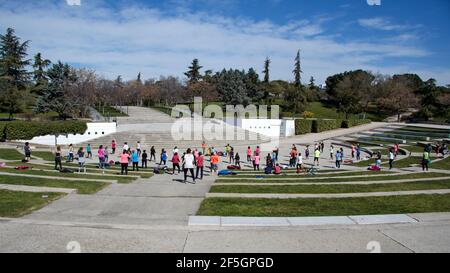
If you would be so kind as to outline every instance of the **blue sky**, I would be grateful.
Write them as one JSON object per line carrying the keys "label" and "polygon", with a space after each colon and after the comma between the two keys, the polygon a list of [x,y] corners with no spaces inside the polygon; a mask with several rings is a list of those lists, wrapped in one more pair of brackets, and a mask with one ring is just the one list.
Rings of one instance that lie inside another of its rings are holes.
{"label": "blue sky", "polygon": [[121,74],[125,79],[133,79],[140,71],[144,78],[156,78],[162,75],[172,75],[181,77],[192,59],[198,58],[205,69],[220,70],[224,68],[246,69],[253,67],[261,73],[264,60],[268,55],[272,60],[271,79],[292,80],[293,61],[298,48],[302,51],[303,77],[305,83],[313,75],[322,84],[329,75],[353,69],[364,69],[383,74],[406,73],[417,73],[425,79],[432,77],[437,79],[439,84],[450,84],[450,38],[449,23],[450,2],[446,0],[381,0],[381,6],[369,6],[366,0],[197,0],[170,0],[166,1],[146,0],[81,0],[81,5],[67,5],[80,0],[20,0],[0,0],[0,26],[2,33],[8,27],[13,27],[21,38],[31,40],[30,53],[42,52],[44,56],[54,61],[61,60],[76,66],[89,68],[108,78],[114,78]]}

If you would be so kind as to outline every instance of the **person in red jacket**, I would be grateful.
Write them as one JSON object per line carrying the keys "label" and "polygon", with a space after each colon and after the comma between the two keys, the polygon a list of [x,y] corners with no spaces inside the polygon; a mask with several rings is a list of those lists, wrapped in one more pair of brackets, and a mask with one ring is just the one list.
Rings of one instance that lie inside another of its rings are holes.
{"label": "person in red jacket", "polygon": [[196,159],[196,179],[199,179],[199,172],[200,174],[200,180],[204,179],[203,178],[204,168],[204,159],[205,159],[204,155],[200,152],[198,157]]}
{"label": "person in red jacket", "polygon": [[173,170],[173,175],[175,174],[175,170],[177,167],[178,173],[179,175],[181,170],[180,166],[180,162],[181,160],[178,154],[179,153],[174,153],[173,158],[172,156]]}

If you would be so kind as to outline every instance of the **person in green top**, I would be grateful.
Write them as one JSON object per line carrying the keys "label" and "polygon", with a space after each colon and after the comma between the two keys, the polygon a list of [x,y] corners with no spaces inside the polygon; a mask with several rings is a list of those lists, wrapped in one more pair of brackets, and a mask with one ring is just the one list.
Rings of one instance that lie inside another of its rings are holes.
{"label": "person in green top", "polygon": [[317,148],[314,153],[314,165],[317,161],[317,166],[319,166],[319,160],[321,153],[319,148]]}
{"label": "person in green top", "polygon": [[430,156],[429,152],[428,151],[424,151],[422,161],[422,165],[423,171],[427,171],[429,170]]}

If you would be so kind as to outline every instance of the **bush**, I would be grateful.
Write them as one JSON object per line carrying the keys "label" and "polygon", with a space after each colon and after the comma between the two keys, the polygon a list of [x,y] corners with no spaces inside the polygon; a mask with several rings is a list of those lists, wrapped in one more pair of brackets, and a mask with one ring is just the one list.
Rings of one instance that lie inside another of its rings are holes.
{"label": "bush", "polygon": [[336,129],[341,128],[341,121],[339,120],[313,120],[312,125],[312,132],[314,133],[318,133],[326,131],[328,131]]}
{"label": "bush", "polygon": [[313,120],[301,119],[296,119],[295,122],[295,134],[298,135],[307,134],[312,132],[312,126]]}
{"label": "bush", "polygon": [[0,121],[0,135],[2,140],[29,140],[34,137],[47,135],[64,134],[83,134],[87,129],[86,122],[82,121],[52,121],[48,122],[26,121],[21,121],[18,120],[14,121]]}
{"label": "bush", "polygon": [[371,120],[367,119],[353,119],[351,120],[342,120],[342,123],[341,128],[349,128],[362,125],[371,123]]}
{"label": "bush", "polygon": [[311,118],[315,117],[314,116],[314,113],[308,111],[304,111],[302,114],[302,117],[306,119]]}
{"label": "bush", "polygon": [[295,127],[296,135],[311,133],[318,133],[337,129],[342,128],[350,128],[352,127],[370,123],[372,120],[364,119],[347,120],[335,119],[295,119]]}

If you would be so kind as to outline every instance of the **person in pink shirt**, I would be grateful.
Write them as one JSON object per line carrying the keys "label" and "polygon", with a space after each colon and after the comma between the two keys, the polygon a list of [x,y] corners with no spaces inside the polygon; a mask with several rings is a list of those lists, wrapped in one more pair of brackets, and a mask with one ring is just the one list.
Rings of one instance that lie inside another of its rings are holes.
{"label": "person in pink shirt", "polygon": [[257,171],[255,170],[260,170],[260,156],[259,154],[255,152],[255,156],[254,154],[253,159],[254,170]]}
{"label": "person in pink shirt", "polygon": [[99,161],[99,167],[100,169],[104,169],[105,163],[105,150],[103,149],[103,145],[100,145],[98,151],[97,150]]}
{"label": "person in pink shirt", "polygon": [[112,154],[115,154],[116,146],[117,145],[115,140],[112,140],[111,146],[112,148]]}
{"label": "person in pink shirt", "polygon": [[194,157],[197,158],[199,155],[199,151],[196,149],[195,148],[193,155],[194,153]]}
{"label": "person in pink shirt", "polygon": [[259,146],[258,145],[255,151],[256,154],[259,155],[261,154],[261,150]]}
{"label": "person in pink shirt", "polygon": [[199,172],[200,174],[200,180],[204,179],[203,178],[204,168],[204,160],[205,158],[201,152],[200,152],[196,158],[196,179],[199,179]]}
{"label": "person in pink shirt", "polygon": [[130,156],[128,152],[129,151],[124,150],[123,151],[119,156],[119,161],[121,165],[121,175],[125,174],[124,173],[124,171],[127,176],[128,174],[128,167]]}
{"label": "person in pink shirt", "polygon": [[247,162],[251,162],[252,161],[252,157],[251,159],[252,155],[252,151],[250,145],[247,149]]}

